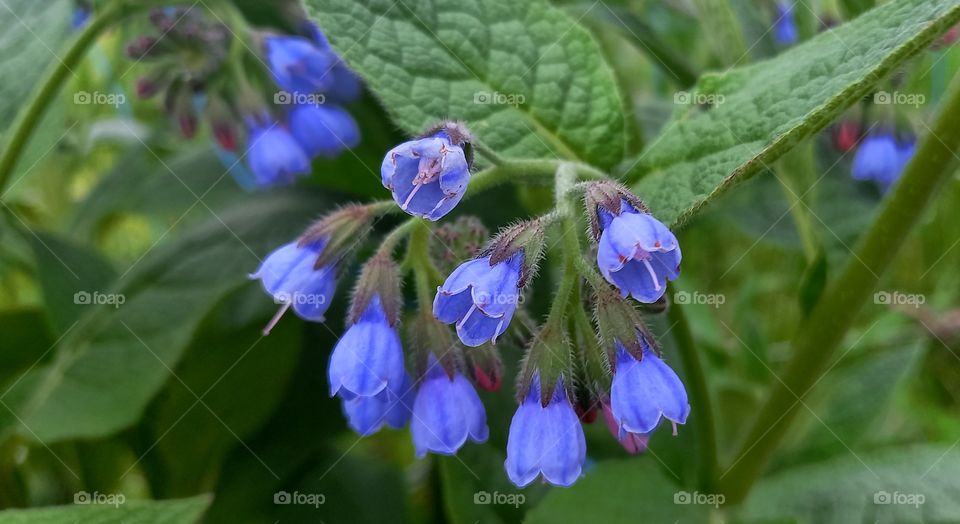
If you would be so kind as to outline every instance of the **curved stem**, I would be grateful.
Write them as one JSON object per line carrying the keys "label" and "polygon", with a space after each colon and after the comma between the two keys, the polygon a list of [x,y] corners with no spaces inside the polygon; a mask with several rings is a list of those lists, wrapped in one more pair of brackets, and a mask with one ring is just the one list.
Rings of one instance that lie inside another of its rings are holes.
{"label": "curved stem", "polygon": [[130,12],[133,8],[124,2],[114,2],[86,26],[60,60],[53,63],[44,78],[34,96],[19,113],[11,128],[11,132],[0,157],[0,192],[3,191],[26,146],[29,139],[70,72],[77,67],[89,48],[101,33],[116,21]]}
{"label": "curved stem", "polygon": [[691,399],[691,403],[697,408],[693,410],[694,422],[694,431],[696,432],[699,452],[699,488],[707,492],[712,492],[719,468],[714,413],[711,402],[711,398],[702,365],[682,306],[674,303],[669,306],[667,314],[673,336],[685,371],[687,386]]}
{"label": "curved stem", "polygon": [[950,92],[927,136],[923,138],[911,162],[837,279],[830,284],[813,310],[799,328],[792,344],[792,358],[774,385],[741,447],[733,465],[719,480],[719,487],[731,503],[741,501],[757,479],[803,405],[803,398],[820,378],[845,334],[872,293],[881,275],[885,272],[943,183],[953,175],[958,163],[954,150],[960,147],[960,95],[960,75],[956,75]]}

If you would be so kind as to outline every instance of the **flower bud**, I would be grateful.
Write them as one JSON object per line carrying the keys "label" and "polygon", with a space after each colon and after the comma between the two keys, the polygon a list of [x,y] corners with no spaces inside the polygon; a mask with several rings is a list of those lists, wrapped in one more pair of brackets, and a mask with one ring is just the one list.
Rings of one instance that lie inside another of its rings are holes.
{"label": "flower bud", "polygon": [[374,297],[378,295],[390,327],[397,325],[402,304],[399,269],[387,251],[380,251],[370,258],[364,265],[356,285],[349,315],[349,322],[354,324]]}
{"label": "flower bud", "polygon": [[333,260],[341,257],[344,250],[356,245],[369,233],[372,227],[373,214],[369,205],[352,204],[343,207],[327,215],[308,228],[300,239],[300,243],[310,243],[319,238],[329,238],[326,248],[321,254],[317,262],[318,266],[326,264]]}
{"label": "flower bud", "polygon": [[500,355],[495,345],[488,343],[475,348],[468,348],[465,352],[468,367],[474,380],[480,388],[491,392],[499,390],[502,384],[502,365]]}

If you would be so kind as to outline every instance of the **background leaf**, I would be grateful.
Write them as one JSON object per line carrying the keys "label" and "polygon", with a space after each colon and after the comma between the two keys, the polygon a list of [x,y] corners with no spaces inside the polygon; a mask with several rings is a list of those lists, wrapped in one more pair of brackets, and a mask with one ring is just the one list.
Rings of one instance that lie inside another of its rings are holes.
{"label": "background leaf", "polygon": [[624,164],[630,178],[647,174],[634,188],[654,212],[665,223],[681,224],[713,197],[736,183],[759,173],[801,140],[824,127],[845,109],[867,94],[876,82],[960,20],[960,0],[905,0],[885,4],[844,25],[821,34],[771,60],[713,75],[704,76],[689,93],[716,96],[717,103],[710,109],[690,104],[676,114],[659,139],[653,140],[650,148],[637,158]]}
{"label": "background leaf", "polygon": [[70,524],[78,522],[89,524],[103,524],[121,522],[128,524],[176,524],[197,522],[210,501],[206,495],[186,499],[159,501],[128,501],[118,506],[97,504],[65,506],[48,508],[16,510],[7,510],[0,513],[0,524]]}
{"label": "background leaf", "polygon": [[[362,76],[400,126],[414,136],[443,118],[466,120],[472,131],[491,147],[506,156],[579,159],[609,168],[622,158],[625,146],[623,104],[613,75],[594,40],[569,15],[541,0],[514,2],[483,0],[468,3],[454,0],[389,2],[384,0],[308,0],[307,8],[345,60]],[[516,103],[497,103],[494,97],[503,95]]]}

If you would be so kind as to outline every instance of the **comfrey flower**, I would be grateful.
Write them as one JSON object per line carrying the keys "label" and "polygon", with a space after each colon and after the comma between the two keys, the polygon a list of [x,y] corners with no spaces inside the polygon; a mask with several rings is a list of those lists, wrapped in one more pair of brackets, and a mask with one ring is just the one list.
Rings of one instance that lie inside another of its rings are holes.
{"label": "comfrey flower", "polygon": [[550,484],[566,487],[572,485],[581,474],[586,454],[585,437],[579,420],[568,398],[561,379],[546,406],[541,404],[539,377],[534,376],[527,395],[513,417],[509,431],[505,469],[510,480],[520,488],[529,484],[540,475]]}
{"label": "comfrey flower", "polygon": [[488,341],[495,341],[508,327],[520,298],[519,284],[524,254],[518,251],[511,258],[491,265],[491,255],[466,262],[455,269],[438,290],[433,306],[434,317],[447,324],[456,324],[457,335],[466,346],[476,347]]}
{"label": "comfrey flower", "polygon": [[874,133],[865,138],[855,154],[852,166],[852,175],[855,180],[865,181],[869,180],[878,184],[885,192],[897,181],[915,152],[915,140],[911,139],[901,143],[890,133],[886,132]]}
{"label": "comfrey flower", "polygon": [[321,240],[302,246],[296,241],[284,245],[272,252],[264,259],[256,272],[250,275],[250,279],[259,279],[265,289],[282,307],[264,331],[268,333],[290,306],[298,316],[306,320],[318,322],[323,320],[336,288],[336,271],[333,264],[316,267],[316,261],[326,245],[326,239]]}
{"label": "comfrey flower", "polygon": [[681,253],[676,237],[667,227],[651,215],[640,211],[626,200],[620,200],[619,213],[615,213],[603,207],[599,209],[600,234],[597,258],[598,267],[605,279],[619,288],[624,297],[629,295],[642,303],[654,303],[662,297],[666,290],[666,282],[679,277]]}
{"label": "comfrey flower", "polygon": [[470,176],[468,159],[464,148],[468,144],[466,132],[455,124],[449,123],[440,126],[438,130],[420,139],[406,142],[389,151],[383,161],[381,168],[382,185],[391,191],[394,199],[407,214],[435,221],[446,215],[459,203],[467,188]]}
{"label": "comfrey flower", "polygon": [[371,397],[379,394],[389,387],[395,392],[402,391],[402,386],[406,378],[402,348],[396,329],[389,323],[379,296],[374,294],[363,312],[354,324],[350,326],[336,345],[331,356],[328,371],[328,379],[331,396],[338,395],[348,400],[358,397]]}
{"label": "comfrey flower", "polygon": [[468,439],[481,444],[487,440],[489,431],[487,426],[484,407],[476,391],[467,378],[458,371],[454,371],[452,378],[431,353],[429,357],[428,367],[417,392],[413,407],[413,417],[411,423],[411,432],[417,456],[421,458],[429,452],[446,455],[455,454]]}
{"label": "comfrey flower", "polygon": [[773,28],[773,34],[776,41],[782,45],[791,45],[796,43],[799,39],[794,13],[794,9],[792,4],[785,2],[778,2],[777,6],[777,19]]}
{"label": "comfrey flower", "polygon": [[630,353],[617,341],[617,359],[610,392],[610,405],[613,417],[618,426],[621,439],[628,433],[646,434],[654,430],[662,417],[672,422],[676,432],[676,424],[685,424],[690,409],[685,388],[676,373],[640,338],[643,358],[639,360]]}
{"label": "comfrey flower", "polygon": [[385,424],[397,430],[403,428],[410,419],[414,398],[415,391],[410,377],[405,372],[403,382],[396,386],[391,385],[376,395],[367,397],[361,396],[342,400],[342,407],[350,428],[363,437],[376,434]]}
{"label": "comfrey flower", "polygon": [[359,129],[356,122],[348,112],[337,106],[329,105],[298,105],[291,110],[288,116],[291,133],[303,150],[310,156],[334,157],[343,150],[355,147],[359,142],[360,138]]}
{"label": "comfrey flower", "polygon": [[330,53],[319,48],[307,38],[296,36],[268,36],[265,40],[266,57],[272,77],[279,87],[292,93],[309,94],[321,92],[328,88],[332,80],[332,76],[327,74],[335,63],[335,57]]}
{"label": "comfrey flower", "polygon": [[332,101],[339,103],[347,103],[355,100],[359,97],[361,90],[361,82],[336,54],[325,37],[316,24],[309,23],[307,29],[315,45],[321,50],[330,53],[334,58],[334,65],[328,74],[333,77],[329,87],[326,93]]}
{"label": "comfrey flower", "polygon": [[278,124],[262,126],[255,124],[250,127],[248,156],[250,168],[253,173],[258,187],[268,187],[292,184],[296,176],[309,174],[311,170],[310,160],[306,153],[287,129]]}

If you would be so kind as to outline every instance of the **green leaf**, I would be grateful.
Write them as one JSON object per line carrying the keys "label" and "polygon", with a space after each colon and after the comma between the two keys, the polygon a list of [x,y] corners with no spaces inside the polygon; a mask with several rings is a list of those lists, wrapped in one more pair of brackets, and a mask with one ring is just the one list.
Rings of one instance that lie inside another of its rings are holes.
{"label": "green leaf", "polygon": [[85,311],[100,297],[104,297],[115,276],[115,272],[108,262],[94,251],[52,234],[25,232],[24,235],[30,243],[37,265],[37,278],[40,284],[48,317],[57,337],[69,331]]}
{"label": "green leaf", "polygon": [[45,64],[59,60],[58,55],[66,39],[70,36],[71,2],[64,0],[38,2],[34,0],[4,0],[0,5],[0,27],[4,28],[0,36],[0,77],[4,78],[0,85],[0,121],[5,126],[11,122],[43,72]]}
{"label": "green leaf", "polygon": [[[261,289],[249,288],[227,300],[208,315],[183,360],[176,370],[177,376],[158,397],[146,420],[151,428],[146,446],[153,446],[151,464],[158,464],[159,470],[150,484],[164,496],[181,496],[209,489],[226,454],[256,431],[279,403],[296,364],[302,342],[303,324],[291,318],[279,324],[266,339],[260,332],[276,308],[272,301],[263,299]],[[255,309],[247,316],[253,321],[245,326],[238,317],[251,306]],[[198,404],[198,395],[204,401]]]}
{"label": "green leaf", "polygon": [[323,207],[320,199],[301,188],[296,193],[280,192],[248,199],[202,224],[176,242],[157,248],[128,270],[108,292],[124,297],[121,306],[93,306],[85,317],[59,344],[56,355],[49,366],[37,367],[22,379],[5,400],[15,417],[0,411],[0,430],[13,430],[45,443],[74,438],[105,436],[136,422],[149,401],[167,381],[203,318],[228,293],[247,283],[247,276],[269,250],[289,240],[303,227],[306,217]]}
{"label": "green leaf", "polygon": [[692,497],[692,493],[681,491],[660,470],[651,456],[624,460],[599,462],[573,486],[566,489],[554,489],[527,515],[526,524],[555,524],[593,522],[637,522],[639,518],[644,522],[668,522],[679,524],[709,522],[707,505],[684,503],[686,495]]}
{"label": "green leaf", "polygon": [[688,104],[667,124],[664,132],[645,153],[625,166],[630,180],[647,173],[634,188],[660,219],[675,225],[682,224],[711,199],[735,184],[759,173],[800,141],[823,128],[846,108],[865,96],[876,82],[917,52],[924,49],[945,30],[960,20],[960,0],[905,0],[885,4],[840,27],[821,34],[769,61],[702,78],[691,93],[715,95],[718,102],[710,110]]}
{"label": "green leaf", "polygon": [[[623,103],[613,74],[592,37],[566,13],[542,0],[525,0],[521,2],[436,0],[394,2],[385,0],[307,0],[307,8],[342,56],[364,79],[403,129],[414,136],[443,118],[462,119],[485,143],[508,157],[556,157],[586,161],[608,169],[622,159],[625,149]],[[500,95],[517,104],[492,102]]]}
{"label": "green leaf", "polygon": [[49,326],[43,312],[35,310],[16,310],[0,312],[0,371],[0,384],[6,383],[8,379],[24,371],[44,356],[54,343],[54,339],[49,332]]}
{"label": "green leaf", "polygon": [[828,462],[788,470],[760,482],[745,502],[741,514],[744,522],[765,522],[784,517],[794,517],[799,522],[816,522],[822,524],[861,522],[890,522],[907,523],[960,521],[960,487],[956,482],[960,469],[960,449],[932,446],[920,446],[911,448],[901,448],[871,455],[846,455]]}
{"label": "green leaf", "polygon": [[120,522],[127,524],[176,524],[197,522],[211,500],[207,495],[190,498],[159,501],[127,501],[116,506],[103,504],[80,504],[47,508],[7,510],[0,512],[0,524],[70,524],[81,522],[88,524],[104,524]]}

